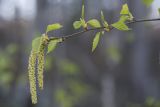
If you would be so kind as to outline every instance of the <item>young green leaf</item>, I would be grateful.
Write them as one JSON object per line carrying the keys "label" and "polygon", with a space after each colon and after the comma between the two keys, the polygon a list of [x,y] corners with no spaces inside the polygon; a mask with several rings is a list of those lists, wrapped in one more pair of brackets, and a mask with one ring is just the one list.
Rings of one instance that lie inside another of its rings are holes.
{"label": "young green leaf", "polygon": [[84,8],[84,4],[83,3],[82,8],[81,18],[84,19],[85,15],[84,10],[85,12]]}
{"label": "young green leaf", "polygon": [[98,45],[101,34],[101,32],[97,32],[95,37],[94,38],[92,46],[92,52],[96,49],[97,45]]}
{"label": "young green leaf", "polygon": [[37,53],[39,50],[40,43],[41,39],[41,37],[36,37],[38,38],[33,39],[32,44],[32,50]]}
{"label": "young green leaf", "polygon": [[132,14],[130,13],[132,12],[129,12],[129,16],[128,20],[133,21],[134,18]]}
{"label": "young green leaf", "polygon": [[122,7],[122,9],[120,13],[122,16],[126,15],[130,16],[128,18],[128,20],[133,20],[134,17],[133,16],[129,10],[127,3],[126,5],[125,3]]}
{"label": "young green leaf", "polygon": [[84,19],[80,18],[81,26],[83,26],[83,28],[87,28],[87,25]]}
{"label": "young green leaf", "polygon": [[105,19],[103,12],[102,10],[101,13],[101,19],[104,26],[104,27],[108,27],[108,23]]}
{"label": "young green leaf", "polygon": [[119,20],[119,21],[124,22],[126,22],[128,20],[129,16],[123,15],[122,15]]}
{"label": "young green leaf", "polygon": [[82,26],[81,21],[75,21],[73,24],[74,29],[78,29]]}
{"label": "young green leaf", "polygon": [[96,19],[92,19],[88,21],[87,24],[88,24],[92,27],[97,28],[101,27],[100,22]]}
{"label": "young green leaf", "polygon": [[125,31],[132,30],[129,28],[128,27],[124,22],[120,21],[117,22],[111,25],[113,26],[113,27],[119,30]]}
{"label": "young green leaf", "polygon": [[124,4],[122,7],[122,9],[120,13],[122,15],[130,14],[129,13],[129,9],[127,4]]}
{"label": "young green leaf", "polygon": [[153,2],[155,0],[143,0],[143,2],[146,6],[150,6]]}
{"label": "young green leaf", "polygon": [[122,7],[122,9],[120,13],[122,15],[128,15],[129,13],[129,9],[127,4],[124,4]]}
{"label": "young green leaf", "polygon": [[62,38],[55,38],[54,40],[50,41],[48,45],[48,49],[47,54],[51,52],[52,51],[54,51],[56,47],[59,42],[62,42]]}
{"label": "young green leaf", "polygon": [[102,10],[101,12],[101,17],[102,23],[105,28],[106,32],[107,31],[111,30],[109,28],[108,22],[105,20],[105,18]]}
{"label": "young green leaf", "polygon": [[61,24],[57,23],[49,25],[47,27],[46,33],[51,32],[49,31],[57,30],[63,27]]}
{"label": "young green leaf", "polygon": [[158,11],[160,15],[160,8],[158,8]]}
{"label": "young green leaf", "polygon": [[104,16],[103,11],[101,11],[101,20],[104,21],[105,21],[105,17]]}

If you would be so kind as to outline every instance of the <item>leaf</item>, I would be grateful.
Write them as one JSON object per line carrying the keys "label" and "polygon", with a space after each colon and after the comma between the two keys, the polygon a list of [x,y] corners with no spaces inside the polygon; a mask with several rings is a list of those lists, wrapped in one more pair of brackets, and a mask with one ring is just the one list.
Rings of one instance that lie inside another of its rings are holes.
{"label": "leaf", "polygon": [[55,38],[54,40],[50,41],[48,45],[48,49],[47,54],[51,52],[52,51],[54,51],[56,47],[59,42],[62,42],[62,38]]}
{"label": "leaf", "polygon": [[126,22],[128,20],[129,16],[121,15],[123,16],[121,16],[119,21],[124,22]]}
{"label": "leaf", "polygon": [[103,23],[104,27],[108,27],[108,23],[105,19],[103,12],[102,10],[101,13],[101,19]]}
{"label": "leaf", "polygon": [[96,34],[96,35],[93,40],[92,48],[92,52],[95,50],[99,42],[100,37],[101,33],[99,32],[97,33]]}
{"label": "leaf", "polygon": [[132,14],[129,12],[129,20],[132,21],[133,21],[134,18]]}
{"label": "leaf", "polygon": [[84,13],[85,15],[84,10],[84,5],[83,3],[82,8],[81,18],[84,19]]}
{"label": "leaf", "polygon": [[49,25],[47,27],[46,33],[51,32],[49,31],[57,30],[63,27],[61,24],[57,23]]}
{"label": "leaf", "polygon": [[120,13],[122,15],[128,15],[128,17],[129,15],[128,20],[133,20],[134,17],[133,16],[129,10],[127,3],[126,5],[125,3],[122,7],[122,9]]}
{"label": "leaf", "polygon": [[105,21],[105,17],[104,16],[103,11],[101,11],[101,20],[104,21]]}
{"label": "leaf", "polygon": [[128,15],[130,13],[129,10],[127,3],[126,5],[125,3],[122,7],[122,9],[120,13],[122,15]]}
{"label": "leaf", "polygon": [[153,2],[155,0],[142,0],[143,2],[146,6],[150,6]]}
{"label": "leaf", "polygon": [[126,5],[125,3],[122,7],[122,9],[120,13],[122,15],[128,15],[130,13],[129,10],[127,3]]}
{"label": "leaf", "polygon": [[158,8],[158,11],[160,15],[160,8]]}
{"label": "leaf", "polygon": [[95,28],[97,28],[101,27],[100,22],[96,19],[92,19],[90,20],[86,23]]}
{"label": "leaf", "polygon": [[73,24],[74,29],[78,29],[82,26],[81,21],[75,21]]}
{"label": "leaf", "polygon": [[84,19],[80,18],[81,26],[83,26],[84,29],[85,27],[86,29],[87,25]]}
{"label": "leaf", "polygon": [[101,18],[103,25],[104,26],[106,31],[109,31],[110,30],[109,27],[108,23],[105,19],[103,12],[102,10],[101,12]]}
{"label": "leaf", "polygon": [[125,31],[132,30],[129,28],[128,27],[124,22],[120,21],[117,22],[111,25],[113,26],[113,27],[119,30]]}
{"label": "leaf", "polygon": [[37,53],[39,50],[40,43],[41,39],[41,37],[39,37],[35,38],[32,42],[32,50]]}

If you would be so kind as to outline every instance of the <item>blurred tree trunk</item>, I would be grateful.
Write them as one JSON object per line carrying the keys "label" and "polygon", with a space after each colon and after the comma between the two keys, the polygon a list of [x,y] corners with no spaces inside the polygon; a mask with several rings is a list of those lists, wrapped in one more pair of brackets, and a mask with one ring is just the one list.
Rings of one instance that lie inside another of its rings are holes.
{"label": "blurred tree trunk", "polygon": [[[135,92],[133,99],[136,101],[144,101],[145,98],[149,96],[156,96],[157,92],[156,88],[156,84],[154,84],[152,76],[149,73],[149,48],[148,41],[149,41],[147,37],[149,32],[146,26],[145,27],[145,23],[139,24],[141,23],[136,23],[138,24],[134,25],[133,32],[134,30],[135,42],[134,47],[132,53],[133,57],[131,59],[132,63],[131,71],[132,75],[132,81],[134,85]],[[133,14],[137,19],[146,18],[147,14],[147,10],[144,6],[144,4],[142,4],[140,0],[133,0],[135,1],[130,1],[130,2],[132,9]]]}

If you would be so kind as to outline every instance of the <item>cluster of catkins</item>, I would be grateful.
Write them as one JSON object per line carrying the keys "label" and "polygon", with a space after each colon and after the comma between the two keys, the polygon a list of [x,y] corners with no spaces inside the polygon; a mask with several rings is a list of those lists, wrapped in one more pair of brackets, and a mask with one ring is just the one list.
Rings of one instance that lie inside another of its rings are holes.
{"label": "cluster of catkins", "polygon": [[[33,48],[30,54],[29,61],[28,69],[29,77],[30,86],[30,90],[32,102],[34,104],[38,103],[37,102],[37,94],[36,83],[36,79],[38,82],[38,86],[42,91],[43,87],[43,80],[44,64],[44,54],[45,48],[48,43],[48,37],[44,35],[40,38],[40,42],[39,46],[38,51],[35,51]],[[36,77],[36,66],[37,68],[37,80]]]}

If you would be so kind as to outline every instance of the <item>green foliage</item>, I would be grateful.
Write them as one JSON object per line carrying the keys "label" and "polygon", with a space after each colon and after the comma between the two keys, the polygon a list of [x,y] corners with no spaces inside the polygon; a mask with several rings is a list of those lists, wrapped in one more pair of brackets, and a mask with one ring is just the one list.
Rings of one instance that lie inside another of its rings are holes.
{"label": "green foliage", "polygon": [[62,38],[55,38],[54,40],[50,41],[48,45],[48,49],[47,53],[51,53],[50,52],[55,50],[56,47],[59,42],[62,42]]}
{"label": "green foliage", "polygon": [[61,24],[57,23],[49,25],[48,25],[46,30],[46,34],[51,31],[56,30],[57,30],[63,27]]}
{"label": "green foliage", "polygon": [[18,48],[16,44],[10,44],[6,47],[6,51],[10,54],[13,54],[17,52],[18,50]]}
{"label": "green foliage", "polygon": [[74,96],[74,98],[78,100],[79,99],[84,96],[85,96],[85,95],[87,92],[89,88],[87,85],[77,80],[78,81],[73,80],[69,80],[68,83],[68,88],[70,89]]}
{"label": "green foliage", "polygon": [[100,22],[96,19],[92,19],[88,21],[87,24],[88,24],[92,27],[97,28],[101,27],[101,26]]}
{"label": "green foliage", "polygon": [[110,29],[109,28],[108,22],[106,21],[102,10],[101,12],[101,17],[102,23],[105,28],[105,29],[108,33]]}
{"label": "green foliage", "polygon": [[97,45],[98,45],[101,34],[101,32],[97,32],[99,33],[96,33],[96,37],[95,35],[92,46],[92,52],[96,49]]}
{"label": "green foliage", "polygon": [[18,47],[16,44],[10,44],[3,49],[0,48],[0,85],[1,89],[5,88],[3,89],[8,90],[10,88],[12,80],[14,79],[14,76],[13,71],[18,68],[15,68],[17,63],[15,63],[15,58],[17,57],[15,57]]}
{"label": "green foliage", "polygon": [[45,60],[45,67],[46,71],[52,70],[51,69],[53,66],[54,61],[54,57],[52,56],[47,56]]}
{"label": "green foliage", "polygon": [[128,20],[132,21],[134,17],[133,16],[129,10],[128,6],[129,5],[125,4],[122,6],[121,13],[120,11],[121,16],[128,16],[127,20]]}
{"label": "green foliage", "polygon": [[117,46],[113,45],[112,45],[108,48],[107,53],[107,54],[111,60],[115,62],[119,62],[121,59],[121,55],[119,51],[119,48]]}
{"label": "green foliage", "polygon": [[79,29],[82,25],[81,21],[75,21],[73,24],[74,29]]}
{"label": "green foliage", "polygon": [[79,29],[81,27],[85,28],[83,29],[87,28],[87,24],[84,19],[80,18],[80,21],[75,21],[73,24],[74,29]]}
{"label": "green foliage", "polygon": [[[37,36],[34,40],[33,38],[32,45],[32,50],[37,53],[38,53],[41,45],[42,45],[41,41],[42,39],[43,44],[43,45],[47,44],[48,40],[49,39],[47,35],[43,34],[42,36],[38,37]],[[42,38],[43,39],[45,40],[43,42]]]}
{"label": "green foliage", "polygon": [[84,19],[80,18],[80,20],[81,24],[84,29],[87,28],[87,24]]}
{"label": "green foliage", "polygon": [[1,72],[0,75],[1,73],[0,78],[0,86],[6,85],[4,86],[9,86],[9,85],[13,79],[13,75],[15,75],[11,72]]}
{"label": "green foliage", "polygon": [[143,2],[146,6],[150,6],[153,2],[155,0],[142,0]]}
{"label": "green foliage", "polygon": [[85,20],[85,13],[84,0],[83,1],[81,13],[81,17],[79,21],[75,21],[73,24],[74,29],[80,29],[78,28],[83,27],[85,30],[87,28],[87,24]]}
{"label": "green foliage", "polygon": [[105,19],[104,14],[102,10],[101,12],[101,19],[104,23]]}
{"label": "green foliage", "polygon": [[129,10],[127,3],[126,5],[125,3],[122,7],[122,9],[120,13],[121,15],[119,21],[112,24],[111,25],[115,28],[119,30],[126,31],[131,30],[131,28],[130,30],[126,24],[127,21],[132,21],[133,19],[133,17]]}
{"label": "green foliage", "polygon": [[119,21],[111,25],[114,27],[119,30],[126,31],[130,30],[126,24],[122,21]]}
{"label": "green foliage", "polygon": [[124,22],[128,21],[129,16],[122,15],[119,20],[120,21],[126,23]]}
{"label": "green foliage", "polygon": [[84,5],[83,3],[82,8],[81,18],[84,19],[85,15],[85,11],[84,13],[85,9],[84,11]]}
{"label": "green foliage", "polygon": [[158,8],[158,11],[160,15],[160,8]]}
{"label": "green foliage", "polygon": [[160,107],[160,101],[157,100],[152,97],[148,97],[143,104],[129,104],[131,105],[127,107]]}
{"label": "green foliage", "polygon": [[62,89],[59,89],[56,93],[55,97],[56,97],[57,102],[59,102],[61,107],[73,107],[73,100],[72,102],[73,98],[72,97],[68,95],[66,91]]}
{"label": "green foliage", "polygon": [[41,39],[41,37],[36,37],[38,38],[33,39],[32,44],[32,50],[36,52],[40,51],[39,50],[40,43]]}
{"label": "green foliage", "polygon": [[148,97],[145,102],[145,105],[148,107],[153,107],[155,103],[155,101],[152,97]]}
{"label": "green foliage", "polygon": [[122,15],[128,15],[130,13],[129,10],[127,3],[126,5],[125,3],[122,7],[122,9],[120,13]]}
{"label": "green foliage", "polygon": [[[58,89],[57,90],[55,94],[56,101],[60,104],[61,107],[74,107],[77,102],[87,95],[87,93],[89,89],[89,87],[85,84],[77,80],[68,80],[66,84],[68,86],[66,87],[67,89],[60,88]],[[70,94],[67,93],[69,92]]]}
{"label": "green foliage", "polygon": [[62,74],[73,75],[75,75],[79,73],[79,66],[75,63],[69,60],[66,59],[61,61],[60,60],[59,67]]}

